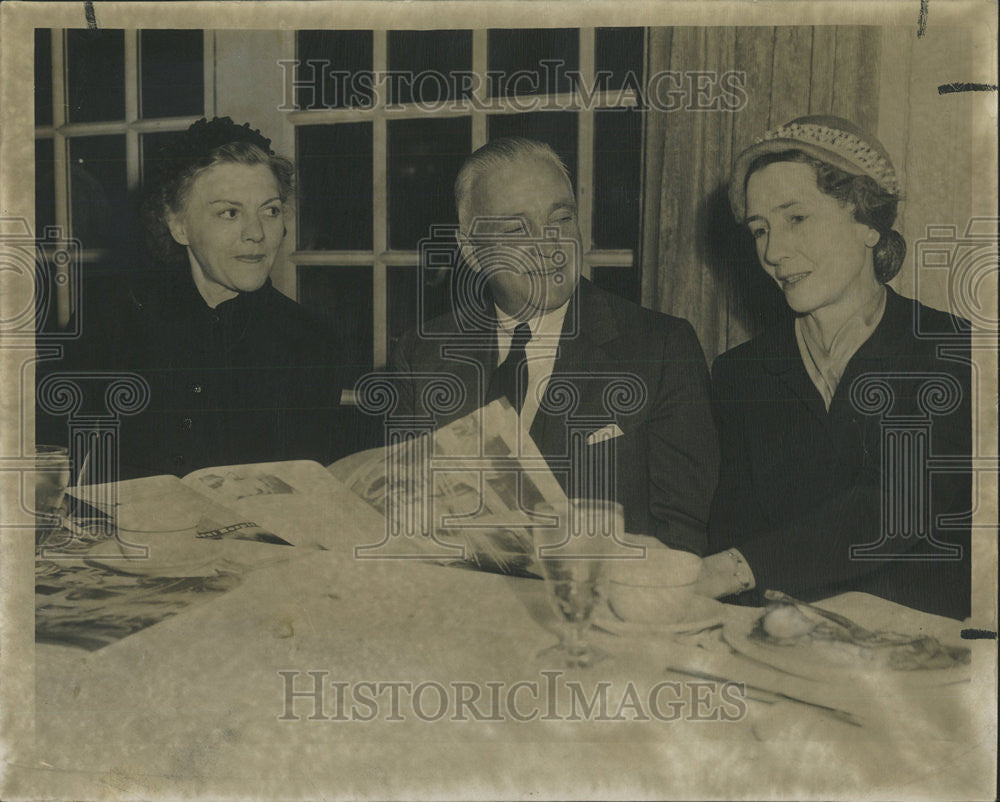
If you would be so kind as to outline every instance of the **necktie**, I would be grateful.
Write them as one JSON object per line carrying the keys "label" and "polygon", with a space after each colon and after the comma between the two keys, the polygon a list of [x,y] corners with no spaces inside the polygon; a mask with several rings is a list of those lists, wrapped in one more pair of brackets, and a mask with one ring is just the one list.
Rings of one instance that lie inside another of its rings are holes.
{"label": "necktie", "polygon": [[527,323],[521,323],[515,328],[509,352],[505,360],[494,371],[487,396],[488,402],[506,396],[519,415],[522,410],[527,389],[527,379],[520,381],[521,368],[526,358],[526,346],[531,338],[531,330]]}

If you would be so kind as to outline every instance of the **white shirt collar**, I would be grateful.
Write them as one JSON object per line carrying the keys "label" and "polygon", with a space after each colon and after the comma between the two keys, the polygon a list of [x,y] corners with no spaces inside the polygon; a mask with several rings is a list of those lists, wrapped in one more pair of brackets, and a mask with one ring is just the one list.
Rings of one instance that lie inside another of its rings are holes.
{"label": "white shirt collar", "polygon": [[[526,432],[530,429],[554,367],[564,321],[568,307],[568,302],[560,307],[535,316],[527,321],[533,337],[527,346],[527,371],[528,385],[523,408],[519,417],[519,422]],[[522,322],[507,315],[497,307],[497,365],[502,364],[509,352],[516,327]]]}
{"label": "white shirt collar", "polygon": [[497,306],[495,306],[499,334],[507,339],[512,339],[515,328],[523,322],[527,322],[531,332],[533,343],[541,337],[546,338],[553,335],[557,340],[561,333],[569,302],[569,300],[561,306],[531,318],[527,321],[521,321],[507,314]]}

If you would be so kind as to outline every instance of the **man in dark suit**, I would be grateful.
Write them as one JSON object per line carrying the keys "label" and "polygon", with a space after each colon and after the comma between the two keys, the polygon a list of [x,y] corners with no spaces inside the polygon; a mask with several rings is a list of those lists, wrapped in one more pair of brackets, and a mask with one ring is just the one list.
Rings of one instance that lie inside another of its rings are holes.
{"label": "man in dark suit", "polygon": [[[431,419],[439,427],[504,396],[515,407],[522,431],[529,434],[569,497],[613,498],[624,505],[626,531],[655,537],[667,545],[699,554],[705,550],[707,517],[718,469],[717,444],[708,396],[706,362],[693,330],[686,321],[644,309],[602,290],[580,276],[582,250],[575,198],[565,166],[548,146],[525,138],[495,139],[469,157],[456,180],[460,249],[471,271],[453,311],[403,335],[389,362],[398,377],[396,419]],[[435,385],[452,387],[446,406],[433,390]]]}

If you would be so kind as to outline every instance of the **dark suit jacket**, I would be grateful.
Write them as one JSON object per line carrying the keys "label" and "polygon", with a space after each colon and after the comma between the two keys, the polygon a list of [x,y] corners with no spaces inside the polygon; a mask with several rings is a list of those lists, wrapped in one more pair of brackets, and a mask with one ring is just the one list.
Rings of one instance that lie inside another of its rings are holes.
{"label": "dark suit jacket", "polygon": [[[971,453],[970,370],[966,322],[899,296],[890,289],[882,321],[848,364],[828,411],[801,362],[791,317],[783,325],[718,357],[713,368],[713,392],[723,456],[719,487],[713,503],[710,528],[711,550],[735,546],[744,554],[756,577],[756,589],[743,600],[758,603],[763,589],[778,589],[809,600],[849,590],[866,591],[910,606],[962,619],[970,612],[969,521],[930,528],[936,539],[961,546],[962,559],[948,559],[924,537],[892,538],[874,556],[905,553],[912,559],[851,559],[850,546],[878,542],[883,532],[883,504],[902,497],[897,493],[883,502],[883,431],[912,425],[901,416],[914,415],[913,421],[926,420],[927,396],[919,397],[920,375],[952,377],[962,396],[951,411],[930,416],[929,457],[958,457],[955,473],[934,473],[930,487],[928,521],[942,514],[966,514],[972,505],[968,458]],[[893,398],[891,408],[876,413],[883,392],[870,383],[867,398],[851,400],[851,384],[865,373],[884,373]],[[905,510],[885,509],[893,516],[887,525],[914,528]],[[945,341],[954,358],[943,358],[937,347]],[[915,474],[895,478],[913,482],[920,477]]]}
{"label": "dark suit jacket", "polygon": [[[582,280],[568,308],[552,374],[544,398],[529,433],[568,495],[588,495],[581,478],[594,448],[611,448],[614,469],[612,493],[625,507],[626,529],[631,533],[653,535],[668,545],[703,554],[708,510],[717,475],[718,453],[709,400],[705,359],[692,328],[688,322],[639,307]],[[453,313],[433,320],[421,332],[410,331],[401,338],[390,360],[390,368],[400,376],[397,384],[400,400],[396,416],[430,415],[441,426],[482,407],[497,360],[496,323],[491,305],[478,317],[461,325]],[[461,403],[444,414],[428,408],[427,386],[445,373],[455,377],[464,392]],[[583,435],[615,423],[624,434],[600,446],[586,446]],[[577,400],[567,409],[560,402],[572,396]],[[613,387],[620,387],[623,395],[615,397]]]}

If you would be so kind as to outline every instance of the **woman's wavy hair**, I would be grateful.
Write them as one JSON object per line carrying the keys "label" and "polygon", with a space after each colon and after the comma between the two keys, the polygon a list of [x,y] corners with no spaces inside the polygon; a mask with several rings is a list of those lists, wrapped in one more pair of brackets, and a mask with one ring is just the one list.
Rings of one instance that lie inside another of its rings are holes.
{"label": "woman's wavy hair", "polygon": [[873,250],[874,267],[877,280],[882,283],[889,282],[899,271],[906,255],[906,244],[901,234],[892,228],[897,212],[900,196],[884,189],[870,176],[852,174],[797,149],[791,149],[786,151],[764,154],[752,162],[747,172],[747,182],[752,174],[771,164],[782,162],[793,162],[807,164],[814,169],[818,189],[825,194],[852,208],[855,220],[877,231],[881,237]]}
{"label": "woman's wavy hair", "polygon": [[186,248],[175,241],[169,230],[168,216],[182,210],[192,185],[199,174],[213,165],[228,163],[252,166],[262,164],[271,170],[278,184],[282,202],[292,197],[294,190],[294,166],[288,159],[274,154],[270,147],[270,141],[257,130],[252,130],[248,123],[237,125],[228,116],[208,121],[204,118],[195,123],[186,131],[173,138],[145,163],[148,179],[140,211],[148,254],[155,260],[172,265],[187,264]]}

